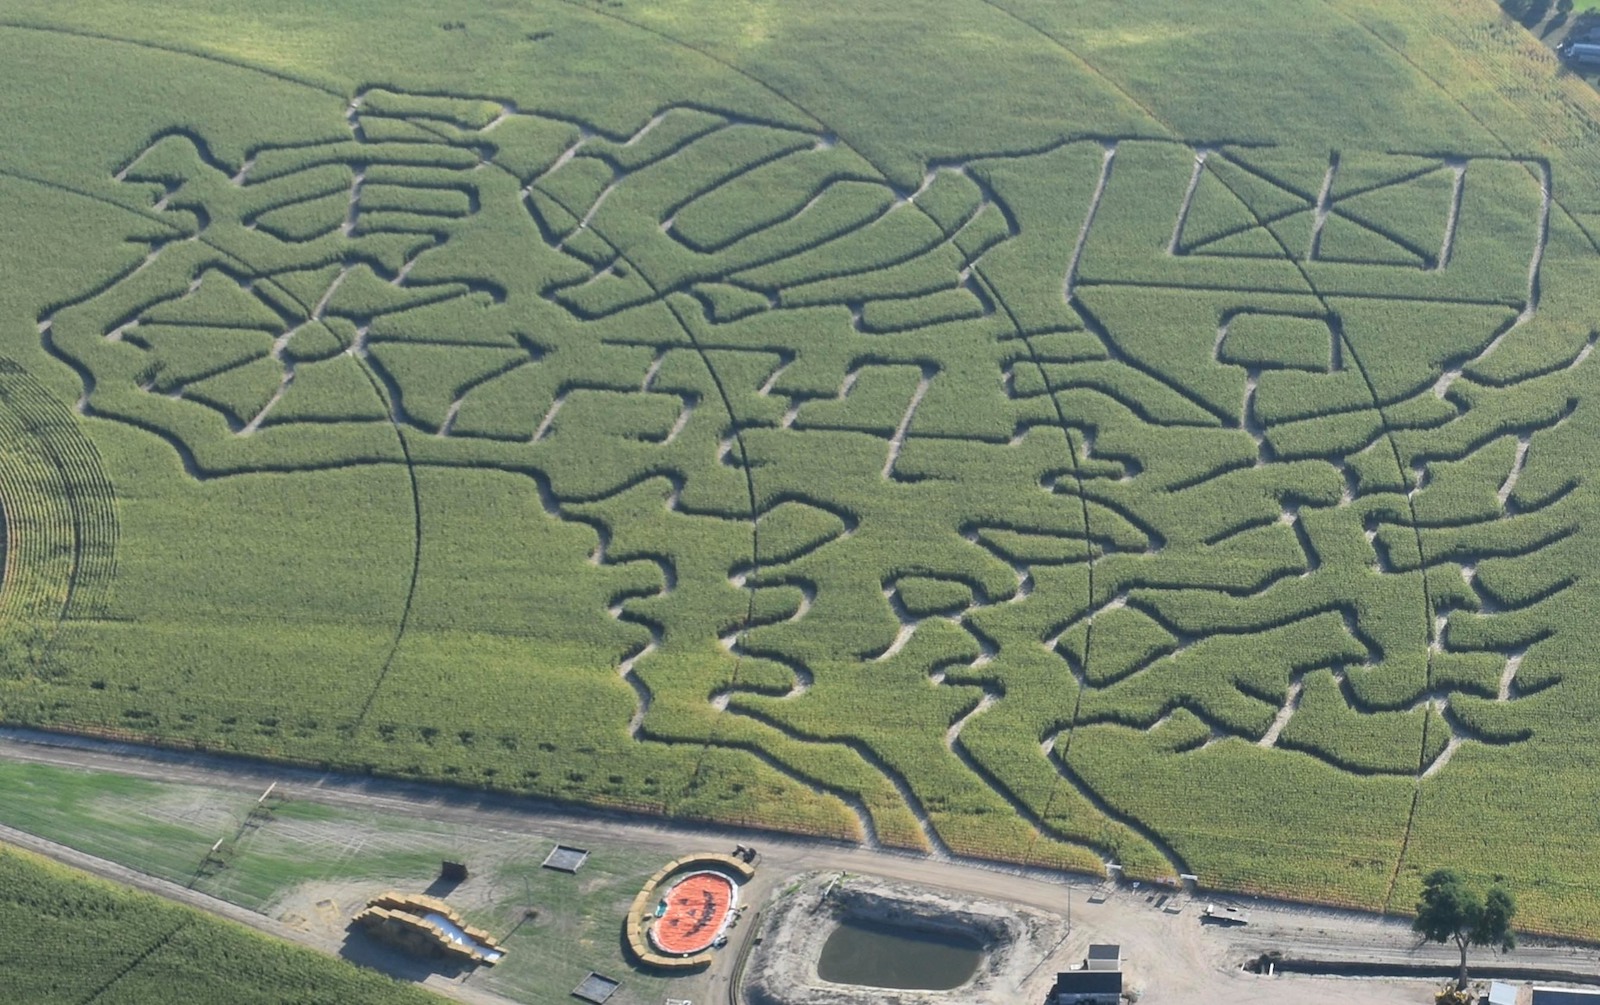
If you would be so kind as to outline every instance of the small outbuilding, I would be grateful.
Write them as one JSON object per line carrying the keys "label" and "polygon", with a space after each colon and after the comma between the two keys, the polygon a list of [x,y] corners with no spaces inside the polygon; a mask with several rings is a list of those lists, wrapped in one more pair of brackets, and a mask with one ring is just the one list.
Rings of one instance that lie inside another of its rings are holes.
{"label": "small outbuilding", "polygon": [[1122,996],[1123,974],[1119,971],[1100,971],[1080,970],[1060,972],[1045,1005],[1118,1005]]}
{"label": "small outbuilding", "polygon": [[1486,1001],[1488,1005],[1519,1005],[1519,998],[1520,988],[1516,985],[1498,981],[1494,981],[1490,985],[1489,991]]}
{"label": "small outbuilding", "polygon": [[1085,969],[1091,971],[1120,971],[1122,962],[1120,954],[1120,946],[1115,944],[1093,944],[1089,946],[1085,963]]}
{"label": "small outbuilding", "polygon": [[1520,988],[1516,985],[1498,981],[1491,982],[1485,1005],[1518,1005]]}
{"label": "small outbuilding", "polygon": [[446,860],[441,862],[440,879],[446,882],[453,883],[464,882],[468,877],[468,869],[466,863]]}

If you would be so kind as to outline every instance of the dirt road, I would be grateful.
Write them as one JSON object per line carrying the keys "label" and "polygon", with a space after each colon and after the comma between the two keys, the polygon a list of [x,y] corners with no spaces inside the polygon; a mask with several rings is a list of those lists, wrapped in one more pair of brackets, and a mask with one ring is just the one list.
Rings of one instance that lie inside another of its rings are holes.
{"label": "dirt road", "polygon": [[[1144,1002],[1296,1003],[1353,1005],[1429,1002],[1437,981],[1258,976],[1241,971],[1242,962],[1272,949],[1288,956],[1376,964],[1454,964],[1454,952],[1443,947],[1419,944],[1404,920],[1245,899],[1237,901],[1253,914],[1249,927],[1232,929],[1200,924],[1201,901],[1115,886],[1093,879],[965,861],[934,861],[923,857],[780,835],[585,809],[469,791],[309,770],[0,727],[0,758],[254,792],[274,782],[293,799],[508,830],[524,830],[535,820],[539,828],[571,840],[659,848],[666,858],[691,849],[753,844],[762,852],[761,866],[744,902],[757,904],[800,873],[823,871],[858,873],[1019,903],[1072,917],[1071,935],[1019,992],[1025,1002],[1048,987],[1055,971],[1081,959],[1088,942],[1118,942],[1128,963],[1129,986],[1142,990]],[[125,882],[211,910],[283,937],[305,943],[304,935],[253,912],[60,848],[4,829],[1,837]],[[1600,953],[1592,947],[1540,943],[1523,947],[1503,962],[1583,973],[1600,971]],[[728,1002],[731,972],[754,926],[734,931],[732,951],[719,954],[719,965],[682,989],[695,1002]],[[464,1001],[503,1001],[453,983],[433,988]]]}

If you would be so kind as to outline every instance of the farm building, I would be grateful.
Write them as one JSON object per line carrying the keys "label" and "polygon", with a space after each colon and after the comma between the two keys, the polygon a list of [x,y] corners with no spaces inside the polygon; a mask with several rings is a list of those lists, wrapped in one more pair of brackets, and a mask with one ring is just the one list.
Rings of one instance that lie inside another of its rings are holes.
{"label": "farm building", "polygon": [[1571,63],[1580,66],[1593,66],[1600,65],[1600,44],[1590,43],[1570,43],[1559,50],[1562,57]]}
{"label": "farm building", "polygon": [[1089,946],[1085,963],[1085,969],[1092,971],[1121,971],[1120,946],[1115,944],[1093,944]]}
{"label": "farm building", "polygon": [[1117,1005],[1121,998],[1123,982],[1123,975],[1120,971],[1090,970],[1059,972],[1056,982],[1046,1001],[1046,1005]]}
{"label": "farm building", "polygon": [[1600,1005],[1600,991],[1577,990],[1546,987],[1534,987],[1532,991],[1531,1005]]}

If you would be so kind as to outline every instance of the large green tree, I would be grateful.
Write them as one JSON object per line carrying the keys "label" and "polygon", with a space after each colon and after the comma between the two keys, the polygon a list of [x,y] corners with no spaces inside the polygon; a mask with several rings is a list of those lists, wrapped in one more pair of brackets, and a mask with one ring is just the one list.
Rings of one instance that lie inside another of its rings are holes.
{"label": "large green tree", "polygon": [[1457,987],[1464,990],[1468,982],[1467,953],[1469,945],[1497,945],[1502,952],[1515,948],[1516,940],[1510,925],[1516,906],[1510,894],[1496,885],[1483,894],[1469,886],[1459,873],[1450,869],[1438,869],[1425,878],[1413,928],[1428,940],[1443,943],[1454,942],[1461,953]]}

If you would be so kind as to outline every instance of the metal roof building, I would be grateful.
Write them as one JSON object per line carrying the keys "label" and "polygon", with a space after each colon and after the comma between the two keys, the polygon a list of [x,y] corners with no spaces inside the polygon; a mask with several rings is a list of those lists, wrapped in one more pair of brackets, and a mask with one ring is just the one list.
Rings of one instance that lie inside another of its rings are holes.
{"label": "metal roof building", "polygon": [[1532,1005],[1600,1005],[1600,991],[1577,990],[1546,987],[1535,987],[1532,991]]}
{"label": "metal roof building", "polygon": [[1123,975],[1120,971],[1081,971],[1060,972],[1045,1005],[1118,1005],[1122,993]]}
{"label": "metal roof building", "polygon": [[1486,1005],[1518,1005],[1520,986],[1498,981],[1491,983]]}

